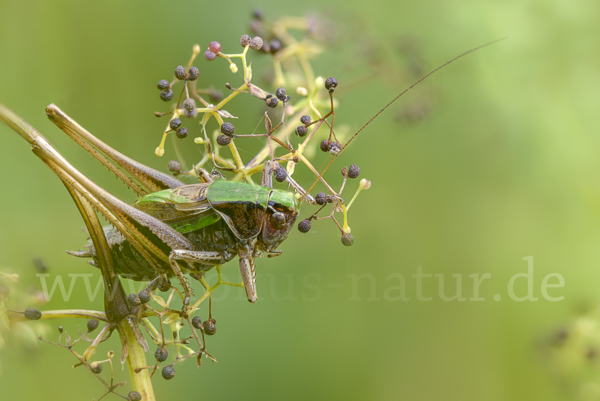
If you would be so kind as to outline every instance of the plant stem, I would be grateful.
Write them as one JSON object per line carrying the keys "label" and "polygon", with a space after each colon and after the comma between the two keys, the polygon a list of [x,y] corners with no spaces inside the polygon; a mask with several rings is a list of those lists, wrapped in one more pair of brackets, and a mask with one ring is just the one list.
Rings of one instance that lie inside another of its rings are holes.
{"label": "plant stem", "polygon": [[[141,394],[143,401],[154,401],[156,400],[151,380],[149,369],[144,369],[148,366],[146,361],[145,352],[137,341],[127,319],[125,319],[119,323],[122,343],[127,347],[127,362],[134,390]],[[135,371],[140,368],[139,372]]]}

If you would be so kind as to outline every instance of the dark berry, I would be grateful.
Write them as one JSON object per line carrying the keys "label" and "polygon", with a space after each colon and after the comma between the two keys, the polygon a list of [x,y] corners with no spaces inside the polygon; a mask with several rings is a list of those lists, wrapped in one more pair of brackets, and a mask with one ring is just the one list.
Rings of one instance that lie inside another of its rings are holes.
{"label": "dark berry", "polygon": [[128,401],[141,401],[142,399],[142,397],[140,393],[136,391],[130,391],[127,398]]}
{"label": "dark berry", "polygon": [[315,200],[318,205],[322,205],[326,204],[327,200],[327,196],[324,192],[320,192],[316,195]]}
{"label": "dark berry", "polygon": [[155,359],[159,362],[164,362],[168,357],[168,351],[165,349],[161,347],[159,349],[158,347],[155,353]]}
{"label": "dark berry", "polygon": [[304,219],[306,220],[302,220],[298,225],[298,230],[303,233],[307,233],[311,228],[311,221],[308,219]]}
{"label": "dark berry", "polygon": [[330,91],[334,90],[338,85],[338,82],[336,78],[332,77],[329,77],[325,82],[325,88]]}
{"label": "dark berry", "polygon": [[246,47],[249,43],[251,39],[249,35],[245,34],[243,35],[242,35],[240,39],[240,43],[242,47]]}
{"label": "dark berry", "polygon": [[38,310],[31,307],[30,307],[26,309],[24,313],[25,318],[29,320],[37,320],[41,319],[42,315],[42,313]]}
{"label": "dark berry", "polygon": [[180,119],[178,118],[173,118],[169,123],[170,128],[173,130],[175,130],[180,127],[182,123]]}
{"label": "dark berry", "polygon": [[235,128],[233,124],[228,122],[226,122],[222,124],[220,128],[222,134],[229,136],[231,136],[234,134],[235,130]]}
{"label": "dark berry", "polygon": [[360,169],[358,165],[355,164],[351,164],[348,170],[348,177],[351,178],[356,178],[358,177],[360,173]]}
{"label": "dark berry", "polygon": [[271,108],[275,108],[278,104],[278,100],[279,101],[276,97],[270,97],[266,99],[266,105]]}
{"label": "dark berry", "polygon": [[210,51],[211,51],[214,53],[219,53],[221,50],[221,45],[220,43],[216,41],[211,41],[208,47]]}
{"label": "dark berry", "polygon": [[160,80],[157,85],[158,89],[163,90],[169,88],[170,84],[169,81],[162,79],[164,80]]}
{"label": "dark berry", "polygon": [[148,303],[150,301],[151,297],[150,293],[148,290],[144,289],[138,293],[138,297],[141,303],[144,304]]}
{"label": "dark berry", "polygon": [[160,292],[165,292],[171,289],[171,285],[169,281],[161,277],[159,280],[158,288]]}
{"label": "dark berry", "polygon": [[186,78],[186,74],[185,69],[184,67],[180,65],[175,70],[175,77],[180,80],[184,80]]}
{"label": "dark berry", "polygon": [[307,127],[303,125],[296,127],[295,133],[300,137],[305,137],[303,136],[307,135],[308,131]]}
{"label": "dark berry", "polygon": [[170,365],[163,368],[162,373],[162,377],[166,380],[171,380],[175,375],[175,369],[173,368],[174,367]]}
{"label": "dark berry", "polygon": [[320,148],[323,152],[327,152],[329,148],[331,141],[327,140],[323,140],[320,144]]}
{"label": "dark berry", "polygon": [[99,325],[99,321],[95,319],[89,319],[87,323],[87,328],[88,332],[91,332],[95,330]]}
{"label": "dark berry", "polygon": [[182,139],[188,136],[188,129],[185,127],[181,127],[177,129],[176,132],[177,137]]}
{"label": "dark berry", "polygon": [[277,182],[283,182],[286,180],[287,176],[288,175],[286,170],[281,166],[278,163],[277,166],[275,170],[275,178]]}
{"label": "dark berry", "polygon": [[161,92],[160,96],[163,101],[170,101],[173,97],[173,91],[169,88],[170,89],[166,89]]}
{"label": "dark berry", "polygon": [[103,366],[97,362],[92,362],[90,365],[90,367],[91,371],[95,374],[99,374],[102,372],[103,368]]}
{"label": "dark berry", "polygon": [[203,328],[202,323],[202,321],[200,317],[196,316],[192,319],[192,326],[197,329],[201,330]]}
{"label": "dark berry", "polygon": [[332,155],[336,155],[341,151],[341,147],[337,142],[333,142],[333,141],[329,143],[328,148],[328,152],[332,154]]}
{"label": "dark berry", "polygon": [[209,50],[206,50],[204,54],[205,59],[209,61],[211,61],[215,59],[217,57],[215,53]]}
{"label": "dark berry", "polygon": [[218,102],[224,98],[223,93],[220,91],[214,90],[210,95],[212,100],[216,102]]}
{"label": "dark berry", "polygon": [[203,330],[206,335],[213,335],[215,334],[217,330],[216,326],[216,322],[214,319],[210,318],[210,319],[203,322]]}
{"label": "dark berry", "polygon": [[188,71],[188,78],[190,81],[194,81],[198,79],[199,75],[199,70],[197,67],[193,66]]}
{"label": "dark berry", "polygon": [[307,125],[311,123],[311,118],[307,115],[305,115],[301,117],[300,120],[302,124]]}
{"label": "dark berry", "polygon": [[231,137],[230,137],[226,135],[219,135],[217,138],[217,143],[221,146],[228,146],[231,141]]}
{"label": "dark berry", "polygon": [[345,246],[351,246],[354,242],[354,236],[348,233],[344,233],[341,238],[342,244]]}
{"label": "dark berry", "polygon": [[286,101],[287,97],[286,91],[284,87],[280,87],[276,90],[275,94],[278,99],[282,101]]}
{"label": "dark berry", "polygon": [[196,104],[195,100],[191,98],[188,98],[184,100],[183,104],[183,108],[186,110],[191,111],[195,109],[196,109]]}
{"label": "dark berry", "polygon": [[130,306],[135,307],[140,305],[141,303],[141,302],[137,294],[133,293],[131,295],[130,293],[127,299],[127,300]]}
{"label": "dark berry", "polygon": [[168,163],[168,170],[171,172],[176,173],[180,173],[182,168],[180,163],[177,161],[173,160]]}
{"label": "dark berry", "polygon": [[260,10],[257,9],[253,11],[252,16],[254,19],[261,20],[263,19],[263,12]]}
{"label": "dark berry", "polygon": [[251,39],[249,43],[251,49],[252,48],[254,50],[259,50],[262,48],[263,44],[263,40],[261,37],[257,36],[255,36],[255,37]]}
{"label": "dark berry", "polygon": [[270,43],[270,51],[273,55],[274,54],[280,50],[282,46],[280,42],[277,40],[272,40]]}
{"label": "dark berry", "polygon": [[157,289],[159,285],[160,277],[156,277],[158,278],[155,278],[149,282],[147,288],[151,291],[153,291]]}

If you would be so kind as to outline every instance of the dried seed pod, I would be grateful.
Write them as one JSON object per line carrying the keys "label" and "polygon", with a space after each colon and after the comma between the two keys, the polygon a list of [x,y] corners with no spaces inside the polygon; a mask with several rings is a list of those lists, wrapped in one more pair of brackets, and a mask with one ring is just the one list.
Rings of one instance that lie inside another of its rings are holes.
{"label": "dried seed pod", "polygon": [[173,368],[174,367],[170,365],[163,368],[162,373],[162,377],[166,380],[171,380],[175,375],[175,369]]}
{"label": "dried seed pod", "polygon": [[155,359],[159,362],[164,362],[168,357],[168,352],[165,348],[159,347],[155,352]]}
{"label": "dried seed pod", "polygon": [[271,40],[269,48],[270,48],[270,52],[273,54],[277,53],[282,47],[281,42],[280,42],[277,40]]}
{"label": "dried seed pod", "polygon": [[185,127],[181,127],[177,129],[176,132],[177,137],[182,139],[188,136],[188,129]]}
{"label": "dried seed pod", "polygon": [[181,126],[182,122],[179,118],[173,118],[169,123],[169,127],[173,130],[175,130]]}
{"label": "dried seed pod", "polygon": [[234,134],[235,130],[235,128],[233,124],[228,122],[226,122],[222,124],[220,128],[221,133],[225,135],[230,137]]}
{"label": "dried seed pod", "polygon": [[343,233],[342,238],[341,236],[341,241],[344,246],[351,246],[354,242],[354,238],[352,234],[348,233]]}
{"label": "dried seed pod", "polygon": [[249,35],[245,34],[243,35],[242,35],[240,39],[240,43],[242,47],[246,47],[249,43],[251,39]]}
{"label": "dried seed pod", "polygon": [[341,145],[336,142],[331,141],[328,146],[328,152],[333,155],[337,155],[341,150]]}
{"label": "dried seed pod", "polygon": [[182,65],[179,65],[175,70],[175,77],[180,80],[184,80],[186,78],[186,74],[185,69]]}
{"label": "dried seed pod", "polygon": [[176,173],[180,173],[182,168],[180,163],[178,161],[174,160],[173,160],[168,163],[168,170],[171,172]]}
{"label": "dried seed pod", "polygon": [[257,36],[255,36],[255,37],[251,39],[249,43],[251,49],[252,48],[254,50],[259,50],[262,48],[263,44],[263,40],[261,37]]}
{"label": "dried seed pod", "polygon": [[164,101],[170,101],[173,97],[173,91],[169,88],[164,90],[163,90],[160,95],[161,99]]}
{"label": "dried seed pod", "polygon": [[282,101],[286,101],[287,97],[286,91],[284,87],[280,87],[276,89],[275,95],[278,99]]}
{"label": "dried seed pod", "polygon": [[198,79],[199,75],[199,70],[197,67],[193,66],[188,71],[188,78],[190,81],[194,81]]}
{"label": "dried seed pod", "polygon": [[203,323],[203,330],[206,335],[214,335],[216,332],[216,322],[214,319],[210,318],[209,320],[205,320]]}
{"label": "dried seed pod", "polygon": [[136,391],[130,391],[127,398],[128,401],[141,401],[142,399],[142,398],[141,394]]}
{"label": "dried seed pod", "polygon": [[327,152],[329,148],[331,141],[327,140],[323,140],[320,144],[320,148],[323,152]]}
{"label": "dried seed pod", "polygon": [[319,192],[316,196],[315,198],[315,202],[319,205],[323,205],[327,203],[327,196],[324,192]]}
{"label": "dried seed pod", "polygon": [[137,294],[133,293],[127,297],[127,301],[131,307],[135,307],[140,305],[141,303],[141,302]]}
{"label": "dried seed pod", "polygon": [[160,277],[158,285],[158,288],[160,292],[165,292],[170,290],[171,289],[171,285],[169,281],[170,280],[165,279],[162,277]]}
{"label": "dried seed pod", "polygon": [[217,144],[221,146],[225,146],[229,145],[231,141],[231,137],[222,134],[217,137]]}
{"label": "dried seed pod", "polygon": [[203,326],[202,325],[202,321],[200,317],[196,316],[192,319],[192,326],[197,329],[202,330]]}
{"label": "dried seed pod", "polygon": [[148,303],[151,299],[151,296],[149,291],[145,289],[138,293],[138,297],[141,303],[144,304]]}
{"label": "dried seed pod", "polygon": [[305,125],[301,125],[296,128],[295,132],[299,137],[303,137],[307,135],[308,131],[307,127]]}
{"label": "dried seed pod", "polygon": [[308,219],[304,219],[306,220],[302,220],[298,225],[298,230],[303,233],[307,233],[311,228],[311,221]]}
{"label": "dried seed pod", "polygon": [[287,173],[287,172],[281,165],[277,164],[277,166],[275,169],[275,180],[278,182],[284,182],[286,179],[288,174]]}
{"label": "dried seed pod", "polygon": [[31,320],[37,320],[41,319],[42,315],[41,311],[31,307],[29,307],[24,311],[24,315],[26,319]]}
{"label": "dried seed pod", "polygon": [[195,100],[191,98],[188,98],[184,100],[183,104],[183,108],[186,110],[190,111],[196,109],[196,104]]}
{"label": "dried seed pod", "polygon": [[102,371],[103,370],[103,366],[97,362],[92,362],[90,365],[90,370],[95,374],[100,374]]}
{"label": "dried seed pod", "polygon": [[336,78],[332,77],[329,77],[325,82],[325,87],[328,91],[332,91],[338,86],[338,82]]}
{"label": "dried seed pod", "polygon": [[99,325],[99,321],[96,319],[89,319],[87,323],[87,328],[88,332],[91,332],[97,329]]}
{"label": "dried seed pod", "polygon": [[341,172],[342,176],[346,177],[348,172],[348,168],[347,167],[343,167],[341,170]]}
{"label": "dried seed pod", "polygon": [[355,164],[351,164],[348,171],[348,177],[351,178],[356,178],[358,177],[360,173],[360,169],[358,165]]}
{"label": "dried seed pod", "polygon": [[276,97],[268,97],[266,100],[266,102],[267,106],[271,108],[275,108],[278,104],[278,100],[279,101]]}
{"label": "dried seed pod", "polygon": [[311,123],[311,119],[310,116],[306,115],[303,115],[300,119],[301,123],[305,125],[307,125]]}
{"label": "dried seed pod", "polygon": [[170,85],[169,81],[162,79],[164,80],[160,80],[157,85],[158,89],[163,90],[164,90],[170,87]]}

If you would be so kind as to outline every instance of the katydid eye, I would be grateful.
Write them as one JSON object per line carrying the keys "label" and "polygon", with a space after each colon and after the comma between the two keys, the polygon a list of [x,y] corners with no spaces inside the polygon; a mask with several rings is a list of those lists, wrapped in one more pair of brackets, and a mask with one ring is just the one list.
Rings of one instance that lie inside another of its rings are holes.
{"label": "katydid eye", "polygon": [[271,224],[274,228],[279,229],[284,229],[286,225],[286,221],[285,216],[284,214],[280,212],[275,212],[277,213],[273,213],[270,219]]}

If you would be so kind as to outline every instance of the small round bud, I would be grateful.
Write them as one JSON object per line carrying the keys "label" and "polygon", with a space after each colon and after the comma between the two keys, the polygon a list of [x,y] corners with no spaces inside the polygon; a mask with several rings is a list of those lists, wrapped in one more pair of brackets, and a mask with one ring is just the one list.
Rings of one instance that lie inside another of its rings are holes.
{"label": "small round bud", "polygon": [[231,141],[231,137],[230,137],[226,135],[219,135],[217,138],[217,144],[221,146],[225,146],[229,145]]}
{"label": "small round bud", "polygon": [[219,53],[221,50],[221,45],[220,43],[216,41],[211,41],[208,47],[210,51],[211,51],[214,53]]}
{"label": "small round bud", "polygon": [[270,222],[273,228],[278,229],[282,229],[286,227],[286,221],[285,216],[282,212],[277,212],[272,214],[270,218]]}
{"label": "small round bud", "polygon": [[304,219],[306,220],[302,220],[298,225],[298,230],[303,233],[307,233],[311,228],[311,221],[308,219]]}
{"label": "small round bud", "polygon": [[141,401],[142,399],[142,397],[140,393],[136,391],[130,391],[127,398],[128,401]]}
{"label": "small round bud", "polygon": [[338,85],[338,82],[336,78],[332,77],[329,77],[325,82],[325,88],[330,91],[334,90]]}
{"label": "small round bud", "polygon": [[327,200],[327,196],[324,192],[320,192],[316,195],[315,200],[318,205],[322,205],[326,204]]}
{"label": "small round bud", "polygon": [[173,97],[173,91],[169,88],[170,89],[166,89],[161,92],[160,96],[163,101],[170,101]]}
{"label": "small round bud", "polygon": [[327,152],[329,148],[331,141],[327,140],[323,140],[320,144],[320,148],[323,152]]}
{"label": "small round bud", "polygon": [[210,336],[215,334],[217,330],[216,326],[216,322],[214,319],[210,318],[209,320],[205,320],[203,323],[203,330],[205,334]]}
{"label": "small round bud", "polygon": [[308,90],[304,87],[297,87],[296,91],[300,96],[304,96],[304,97],[308,96]]}
{"label": "small round bud", "polygon": [[179,118],[173,118],[169,123],[170,128],[173,130],[175,130],[181,126],[182,122]]}
{"label": "small round bud", "polygon": [[277,182],[281,182],[280,183],[285,181],[287,177],[287,172],[283,167],[278,164],[275,170],[275,178]]}
{"label": "small round bud", "polygon": [[271,108],[275,108],[278,104],[278,100],[279,101],[276,97],[268,97],[270,98],[266,99],[266,105]]}
{"label": "small round bud", "polygon": [[359,184],[360,186],[363,190],[368,190],[371,186],[371,181],[363,178],[363,180],[362,178]]}
{"label": "small round bud", "polygon": [[254,50],[259,50],[262,48],[263,44],[263,40],[261,37],[257,36],[255,36],[255,37],[251,39],[249,43],[251,49],[252,48]]}
{"label": "small round bud", "polygon": [[341,236],[341,241],[344,246],[349,246],[353,245],[354,241],[354,238],[352,234],[348,233],[343,233],[342,238]]}
{"label": "small round bud", "polygon": [[181,127],[177,129],[176,132],[177,137],[182,139],[188,136],[188,129],[185,127]]}
{"label": "small round bud", "polygon": [[232,72],[233,73],[237,73],[238,69],[237,65],[235,63],[231,63],[230,65],[230,69]]}
{"label": "small round bud", "polygon": [[305,125],[307,125],[311,123],[311,118],[307,115],[303,115],[300,119],[301,123]]}
{"label": "small round bud", "polygon": [[197,329],[202,330],[203,326],[202,325],[202,321],[200,317],[196,316],[192,319],[192,326]]}
{"label": "small round bud", "polygon": [[307,135],[308,131],[307,127],[303,125],[296,127],[295,133],[300,137],[303,137]]}
{"label": "small round bud", "polygon": [[198,79],[199,75],[199,70],[197,67],[193,66],[188,71],[188,78],[190,81],[194,81]]}
{"label": "small round bud", "polygon": [[270,52],[273,54],[277,53],[282,47],[281,42],[280,42],[277,40],[272,40],[270,43]]}
{"label": "small round bud", "polygon": [[245,34],[243,35],[242,35],[240,39],[240,43],[242,47],[246,47],[249,43],[251,39],[249,35]]}
{"label": "small round bud", "polygon": [[162,79],[164,80],[160,80],[157,85],[158,89],[163,90],[168,89],[170,85],[169,81]]}
{"label": "small round bud", "polygon": [[351,164],[348,170],[348,177],[351,178],[356,178],[358,177],[360,173],[360,169],[358,165],[355,164]]}
{"label": "small round bud", "polygon": [[138,297],[141,303],[144,304],[148,303],[151,299],[151,296],[149,291],[145,289],[138,293]]}
{"label": "small round bud", "polygon": [[328,152],[333,155],[337,155],[341,150],[341,145],[336,142],[331,141],[328,146]]}
{"label": "small round bud", "polygon": [[191,98],[188,98],[184,100],[183,104],[183,108],[190,111],[196,109],[196,105],[195,100]]}
{"label": "small round bud", "polygon": [[155,359],[159,362],[164,362],[168,357],[168,351],[165,349],[161,347],[155,351]]}
{"label": "small round bud", "polygon": [[174,367],[170,365],[163,368],[162,373],[162,377],[166,380],[171,380],[175,375],[175,369],[173,368]]}
{"label": "small round bud", "polygon": [[102,371],[103,370],[103,366],[97,362],[92,362],[90,365],[90,370],[95,374],[100,374]]}
{"label": "small round bud", "polygon": [[182,168],[180,163],[178,161],[174,160],[173,160],[168,163],[168,170],[171,172],[176,173],[180,173]]}
{"label": "small round bud", "polygon": [[41,311],[38,310],[31,307],[29,307],[24,311],[24,315],[26,319],[31,320],[37,320],[41,319],[42,315]]}
{"label": "small round bud", "polygon": [[284,87],[280,87],[276,90],[275,94],[278,99],[282,101],[286,101],[287,97],[286,91]]}
{"label": "small round bud", "polygon": [[235,128],[233,124],[228,122],[226,122],[222,124],[220,128],[221,133],[228,136],[232,136],[234,134],[235,130]]}
{"label": "small round bud", "polygon": [[91,319],[87,321],[87,328],[88,332],[91,332],[97,329],[99,325],[99,321],[96,319]]}
{"label": "small round bud", "polygon": [[141,303],[141,302],[137,294],[133,293],[127,297],[127,300],[130,306],[133,307],[139,306]]}
{"label": "small round bud", "polygon": [[63,326],[58,326],[58,330],[60,334],[62,334],[64,330]]}
{"label": "small round bud", "polygon": [[210,50],[207,49],[204,53],[204,58],[209,61],[212,61],[216,59],[216,54]]}
{"label": "small round bud", "polygon": [[184,80],[186,77],[186,75],[185,68],[181,65],[175,69],[175,77],[180,80]]}
{"label": "small round bud", "polygon": [[158,287],[159,291],[164,292],[168,291],[171,289],[171,285],[169,281],[161,277],[159,280],[159,282]]}

